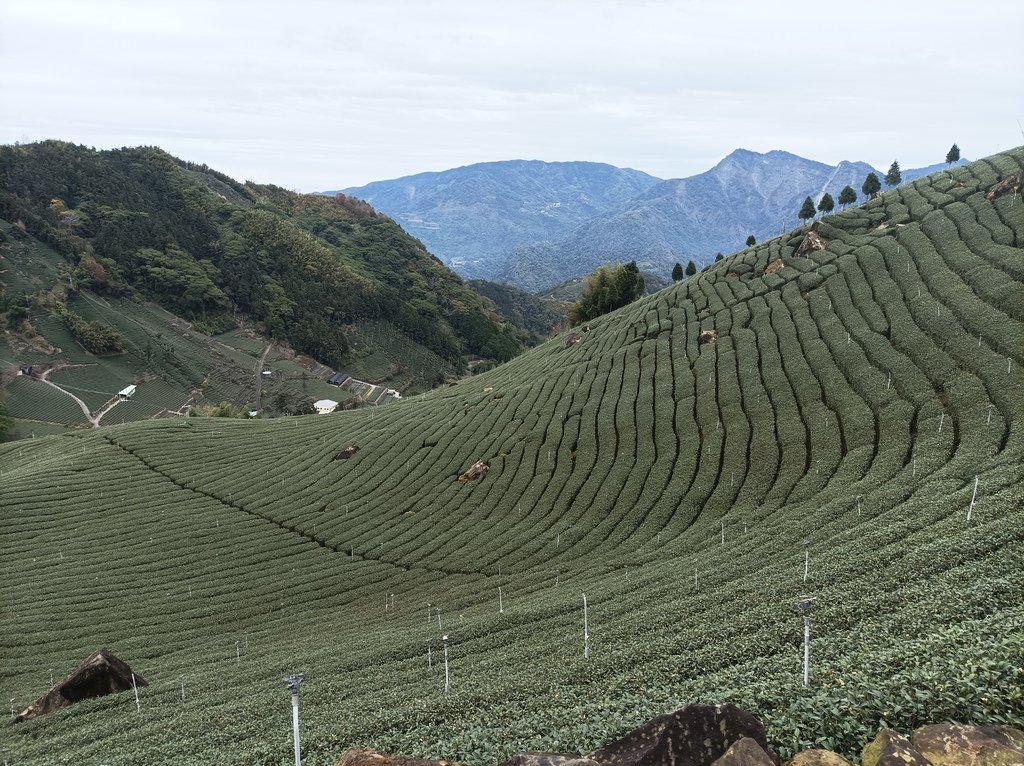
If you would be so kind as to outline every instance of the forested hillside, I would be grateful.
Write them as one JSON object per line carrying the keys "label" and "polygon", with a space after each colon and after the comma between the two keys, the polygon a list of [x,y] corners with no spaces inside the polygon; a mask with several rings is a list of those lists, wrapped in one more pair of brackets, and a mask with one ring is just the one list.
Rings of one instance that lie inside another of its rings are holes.
{"label": "forested hillside", "polygon": [[455,367],[463,370],[470,354],[502,362],[522,349],[522,334],[483,307],[479,297],[397,225],[362,202],[347,198],[300,195],[272,186],[239,183],[203,165],[188,164],[152,147],[99,151],[52,140],[44,143],[0,147],[0,216],[56,250],[67,260],[66,283],[116,297],[136,290],[209,332],[231,328],[237,310],[262,323],[268,332],[328,365],[343,366],[351,353],[350,333],[353,322],[378,319]]}
{"label": "forested hillside", "polygon": [[[19,711],[92,651],[107,646],[147,679],[137,707],[131,692],[92,700],[1,731],[0,756],[14,763],[291,763],[290,707],[282,675],[302,671],[303,763],[330,766],[351,745],[490,766],[520,751],[587,752],[661,712],[689,702],[734,702],[761,718],[779,755],[818,745],[853,759],[882,726],[905,731],[940,720],[1024,726],[1024,206],[1024,147],[921,179],[721,260],[687,280],[574,328],[488,372],[383,408],[318,417],[245,422],[196,419],[132,424],[0,446],[1,690]],[[804,622],[793,605],[815,597],[810,616],[810,684],[802,685]]]}

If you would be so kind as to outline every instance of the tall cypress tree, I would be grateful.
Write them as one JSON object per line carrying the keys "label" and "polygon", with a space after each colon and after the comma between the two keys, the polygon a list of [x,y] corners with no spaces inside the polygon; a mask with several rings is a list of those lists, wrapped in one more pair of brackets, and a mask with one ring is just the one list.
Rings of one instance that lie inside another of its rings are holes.
{"label": "tall cypress tree", "polygon": [[902,180],[902,178],[898,162],[894,160],[894,161],[885,175],[885,182],[887,186],[892,187],[899,185]]}
{"label": "tall cypress tree", "polygon": [[752,234],[747,237],[745,245],[748,247],[754,246],[756,243],[756,237]]}
{"label": "tall cypress tree", "polygon": [[815,206],[810,196],[807,196],[804,201],[802,206],[798,214],[799,218],[806,221],[814,217],[815,215]]}
{"label": "tall cypress tree", "polygon": [[866,197],[870,198],[881,190],[881,182],[875,173],[870,172],[867,176],[862,186],[862,191]]}
{"label": "tall cypress tree", "polygon": [[845,208],[848,205],[856,201],[857,197],[856,193],[850,185],[846,185],[841,191],[838,200],[839,204]]}
{"label": "tall cypress tree", "polygon": [[691,259],[688,263],[685,270],[685,274],[688,276],[694,276],[697,272],[697,268],[695,263]]}
{"label": "tall cypress tree", "polygon": [[834,210],[835,202],[833,198],[829,193],[825,193],[819,202],[817,210],[825,214],[831,213]]}
{"label": "tall cypress tree", "polygon": [[945,159],[946,159],[947,165],[952,165],[960,160],[960,150],[957,144],[955,142],[948,152]]}

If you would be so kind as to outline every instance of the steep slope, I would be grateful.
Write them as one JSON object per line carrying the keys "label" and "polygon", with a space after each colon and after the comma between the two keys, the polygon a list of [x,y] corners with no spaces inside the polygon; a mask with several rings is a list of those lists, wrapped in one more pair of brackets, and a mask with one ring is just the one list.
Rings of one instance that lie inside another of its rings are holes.
{"label": "steep slope", "polygon": [[[535,348],[490,372],[374,412],[251,423],[198,421],[135,424],[2,447],[2,686],[21,705],[45,690],[49,669],[71,668],[98,646],[107,646],[149,679],[138,714],[130,694],[91,701],[0,733],[0,751],[13,762],[289,762],[289,710],[282,674],[305,670],[302,722],[306,764],[329,764],[350,744],[491,764],[518,750],[584,751],[684,700],[735,701],[768,721],[770,741],[785,755],[813,743],[854,756],[881,724],[903,730],[942,719],[1024,724],[1021,659],[1024,654],[1024,221],[1019,187],[999,196],[991,189],[1024,169],[1024,148],[911,183],[820,223],[816,240],[797,230],[727,258],[705,272]],[[792,603],[813,595],[810,688],[800,684],[802,623]],[[447,635],[451,691],[443,694],[440,634]],[[590,659],[583,659],[582,592],[588,598]],[[480,459],[491,465],[482,479],[457,480]]]}
{"label": "steep slope", "polygon": [[[271,186],[241,184],[204,166],[182,162],[153,147],[99,152],[59,141],[0,147],[0,215],[20,230],[39,238],[67,259],[67,284],[115,296],[135,292],[151,298],[208,332],[230,328],[237,310],[264,324],[268,333],[332,366],[344,366],[356,353],[349,338],[352,326],[364,320],[391,324],[391,333],[425,348],[459,370],[465,368],[468,354],[504,361],[523,348],[517,333],[483,310],[479,297],[386,216],[378,215],[368,204],[347,198],[299,195]],[[440,369],[426,375],[431,382],[439,377]]]}
{"label": "steep slope", "polygon": [[514,247],[557,240],[580,222],[611,209],[660,180],[641,172],[599,163],[514,160],[476,164],[444,171],[416,175],[345,189],[344,193],[363,199],[393,218],[462,276],[492,280]]}
{"label": "steep slope", "polygon": [[[796,214],[804,197],[811,196],[817,201],[827,191],[836,200],[843,186],[850,185],[859,193],[866,174],[877,171],[865,163],[842,162],[834,167],[779,150],[762,154],[741,149],[733,152],[708,172],[687,178],[663,181],[630,200],[613,212],[593,218],[565,237],[556,247],[543,251],[522,250],[515,252],[497,278],[535,291],[552,285],[540,280],[586,274],[605,262],[636,260],[642,268],[667,276],[675,263],[693,260],[700,265],[711,261],[718,252],[729,253],[740,247],[751,233],[759,240],[778,235],[798,222]],[[908,179],[922,175],[907,171]]]}

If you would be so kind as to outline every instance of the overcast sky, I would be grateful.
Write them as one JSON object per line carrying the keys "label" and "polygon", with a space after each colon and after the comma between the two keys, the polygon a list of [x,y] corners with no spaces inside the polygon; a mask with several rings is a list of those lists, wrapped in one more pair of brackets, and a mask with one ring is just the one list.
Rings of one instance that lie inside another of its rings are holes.
{"label": "overcast sky", "polygon": [[1023,0],[790,2],[711,0],[506,0],[185,1],[0,0],[0,144],[56,138],[99,148],[151,144],[235,176],[309,192],[421,172],[498,159],[589,160],[633,167],[667,179],[703,172],[735,148],[782,149],[825,162],[861,159],[883,169],[896,157],[904,169],[940,162],[954,140],[971,159],[1024,143],[1024,48],[1018,40],[1024,25]]}

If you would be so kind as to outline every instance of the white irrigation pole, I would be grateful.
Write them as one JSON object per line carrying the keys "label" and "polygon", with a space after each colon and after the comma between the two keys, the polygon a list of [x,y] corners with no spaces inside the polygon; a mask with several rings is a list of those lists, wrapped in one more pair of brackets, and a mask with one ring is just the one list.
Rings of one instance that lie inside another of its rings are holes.
{"label": "white irrigation pole", "polygon": [[180,678],[181,695],[181,699],[184,703],[185,697],[184,676],[183,674],[178,678]]}
{"label": "white irrigation pole", "polygon": [[974,487],[971,500],[968,511],[967,518],[967,522],[970,522],[972,516],[973,508],[975,504],[979,480],[978,476],[976,474],[975,480]]}
{"label": "white irrigation pole", "polygon": [[16,716],[15,709],[15,704],[16,698],[12,698],[10,699],[11,711],[11,717],[12,721],[14,720]]}
{"label": "white irrigation pole", "polygon": [[133,672],[131,675],[134,694],[137,709],[137,713],[141,713],[141,707],[139,699],[138,692],[135,675]]}
{"label": "white irrigation pole", "polygon": [[442,640],[444,648],[444,657],[445,681],[444,692],[448,693],[450,687],[449,678],[448,651],[448,635],[442,635]]}
{"label": "white irrigation pole", "polygon": [[428,640],[428,671],[432,671],[432,653],[431,646]]}
{"label": "white irrigation pole", "polygon": [[721,543],[724,547],[725,541],[724,520],[722,523],[721,521]]}
{"label": "white irrigation pole", "polygon": [[437,611],[438,629],[442,630],[441,616],[441,612],[440,607],[436,607]]}
{"label": "white irrigation pole", "polygon": [[284,677],[284,681],[289,688],[291,692],[293,727],[294,757],[296,766],[301,766],[300,741],[299,716],[299,687],[304,679],[304,674],[300,673]]}
{"label": "white irrigation pole", "polygon": [[991,422],[991,415],[992,409],[995,405],[991,404],[989,405],[988,406],[988,412],[987,416],[986,425],[989,425]]}
{"label": "white irrigation pole", "polygon": [[430,624],[431,612],[431,605],[428,601],[427,604],[427,622],[428,626]]}
{"label": "white irrigation pole", "polygon": [[240,664],[240,651],[239,646],[240,642],[236,640],[235,642],[236,652],[236,664]]}
{"label": "white irrigation pole", "polygon": [[589,658],[589,644],[588,621],[588,610],[586,597],[584,592],[583,597],[583,608],[584,614],[583,618],[584,636],[584,659]]}
{"label": "white irrigation pole", "polygon": [[809,685],[809,651],[810,629],[810,619],[809,615],[811,608],[816,600],[815,598],[803,598],[795,603],[796,610],[802,614],[804,621],[804,641],[803,684],[805,687]]}
{"label": "white irrigation pole", "polygon": [[697,578],[698,576],[698,570],[696,566],[695,565],[694,572],[694,586],[696,590],[698,586]]}
{"label": "white irrigation pole", "polygon": [[498,587],[499,603],[499,613],[503,613],[503,609],[502,590],[501,586]]}
{"label": "white irrigation pole", "polygon": [[805,552],[805,564],[803,580],[805,584],[809,575],[809,540],[804,540]]}
{"label": "white irrigation pole", "polygon": [[941,413],[940,414],[940,420],[938,428],[938,433],[941,433],[943,425],[944,419],[944,412],[943,412]]}

